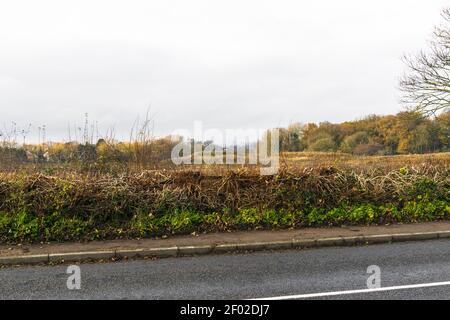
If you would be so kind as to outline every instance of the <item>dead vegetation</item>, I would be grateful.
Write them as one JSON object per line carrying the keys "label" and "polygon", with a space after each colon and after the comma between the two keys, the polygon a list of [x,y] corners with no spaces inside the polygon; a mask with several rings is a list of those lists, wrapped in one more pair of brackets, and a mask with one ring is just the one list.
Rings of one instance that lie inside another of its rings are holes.
{"label": "dead vegetation", "polygon": [[276,176],[261,176],[258,167],[240,166],[170,166],[148,170],[104,171],[57,167],[19,169],[0,171],[0,240],[6,242],[20,242],[82,240],[116,238],[129,238],[239,229],[278,228],[297,228],[313,226],[429,221],[449,218],[450,212],[450,166],[448,154],[386,157],[359,157],[324,153],[291,153],[282,155],[281,168]]}

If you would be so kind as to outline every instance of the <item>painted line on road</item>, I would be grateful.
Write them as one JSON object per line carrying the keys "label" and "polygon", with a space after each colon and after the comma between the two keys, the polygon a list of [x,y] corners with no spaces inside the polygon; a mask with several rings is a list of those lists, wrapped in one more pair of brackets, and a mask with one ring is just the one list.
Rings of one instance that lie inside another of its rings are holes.
{"label": "painted line on road", "polygon": [[384,287],[369,289],[362,289],[341,291],[327,292],[306,294],[292,295],[272,297],[256,299],[248,299],[251,300],[282,300],[299,299],[314,298],[331,296],[346,295],[367,293],[389,291],[402,290],[411,289],[432,287],[445,286],[450,286],[450,281],[445,282],[436,282],[432,283],[418,284],[398,286]]}

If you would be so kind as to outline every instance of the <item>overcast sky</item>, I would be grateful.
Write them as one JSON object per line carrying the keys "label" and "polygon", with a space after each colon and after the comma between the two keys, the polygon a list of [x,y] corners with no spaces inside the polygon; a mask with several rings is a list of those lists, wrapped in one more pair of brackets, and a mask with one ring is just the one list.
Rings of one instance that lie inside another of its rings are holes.
{"label": "overcast sky", "polygon": [[23,127],[32,122],[34,136],[38,126],[46,125],[48,139],[68,139],[68,124],[82,126],[85,112],[91,120],[99,122],[101,132],[114,125],[118,138],[126,138],[133,121],[150,107],[155,119],[155,132],[159,135],[168,134],[177,128],[192,128],[194,120],[202,120],[207,128],[267,128],[296,122],[341,121],[359,118],[368,114],[392,114],[401,110],[397,85],[404,68],[400,58],[404,53],[417,51],[424,47],[434,25],[440,22],[440,10],[450,3],[440,0],[380,0],[376,1],[344,0],[339,1],[235,0],[220,1],[210,0],[110,1],[13,0],[0,2],[0,128],[14,121]]}

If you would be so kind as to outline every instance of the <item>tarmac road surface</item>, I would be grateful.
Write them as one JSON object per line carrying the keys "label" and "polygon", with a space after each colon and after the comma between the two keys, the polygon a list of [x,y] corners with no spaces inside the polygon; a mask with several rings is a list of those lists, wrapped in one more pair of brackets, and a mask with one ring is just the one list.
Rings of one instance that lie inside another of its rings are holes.
{"label": "tarmac road surface", "polygon": [[[0,270],[0,299],[253,299],[257,298],[330,299],[450,299],[450,240],[434,240],[430,241],[350,247],[343,247],[236,254],[214,255],[154,260],[140,260],[80,265],[81,290],[68,290],[67,285],[68,276],[67,271],[68,265],[8,267]],[[372,274],[367,273],[367,268],[372,265],[380,266],[381,288],[396,287],[387,291],[367,292],[367,281]],[[352,293],[348,290],[366,290],[362,292]],[[416,287],[403,287],[408,285],[419,285]]]}

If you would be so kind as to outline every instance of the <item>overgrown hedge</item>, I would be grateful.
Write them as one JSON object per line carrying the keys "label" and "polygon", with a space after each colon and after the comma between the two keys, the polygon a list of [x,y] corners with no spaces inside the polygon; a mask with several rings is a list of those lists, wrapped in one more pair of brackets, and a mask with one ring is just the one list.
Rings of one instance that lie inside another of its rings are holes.
{"label": "overgrown hedge", "polygon": [[231,172],[217,176],[185,171],[152,171],[115,177],[106,175],[92,176],[75,175],[57,176],[14,174],[0,174],[0,241],[5,242],[26,242],[148,237],[175,234],[236,229],[275,228],[361,224],[379,224],[399,222],[431,221],[448,218],[450,214],[450,184],[448,167],[421,166],[386,172],[358,173],[330,168],[306,169],[299,172],[281,172],[276,176],[259,176],[250,172]]}

